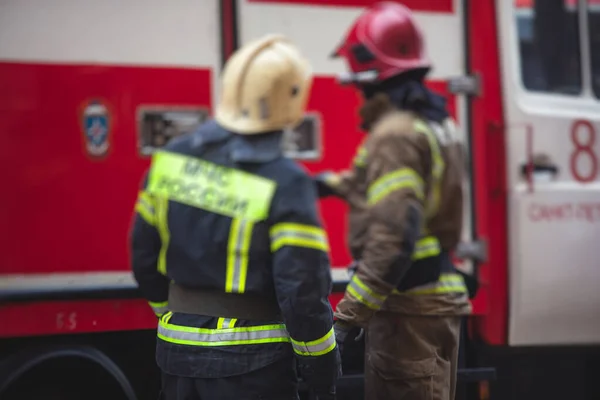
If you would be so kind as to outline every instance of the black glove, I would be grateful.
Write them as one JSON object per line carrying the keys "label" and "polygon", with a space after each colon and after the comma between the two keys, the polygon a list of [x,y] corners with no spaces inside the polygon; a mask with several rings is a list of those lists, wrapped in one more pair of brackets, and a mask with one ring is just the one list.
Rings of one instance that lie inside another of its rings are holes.
{"label": "black glove", "polygon": [[341,354],[343,351],[344,344],[354,341],[358,341],[363,337],[364,331],[362,328],[348,324],[348,323],[341,320],[337,320],[334,324],[334,329],[336,341]]}
{"label": "black glove", "polygon": [[336,392],[336,384],[337,380],[341,375],[341,361],[340,354],[337,347],[326,355],[316,356],[303,356],[299,357],[299,373],[308,386],[309,390],[320,400],[335,400]]}
{"label": "black glove", "polygon": [[331,183],[331,179],[336,175],[330,171],[325,171],[314,176],[313,179],[317,188],[318,196],[320,198],[328,197],[337,195],[333,189]]}

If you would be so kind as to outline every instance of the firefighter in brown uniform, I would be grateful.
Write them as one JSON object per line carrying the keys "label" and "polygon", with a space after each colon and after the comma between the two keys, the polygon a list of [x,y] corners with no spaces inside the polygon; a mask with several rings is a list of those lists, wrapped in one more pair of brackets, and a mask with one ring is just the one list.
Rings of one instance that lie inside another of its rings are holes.
{"label": "firefighter in brown uniform", "polygon": [[431,67],[425,54],[422,36],[409,9],[397,3],[384,2],[373,5],[359,17],[334,55],[344,58],[351,71],[345,79],[359,87],[365,100],[360,112],[364,129],[369,134],[359,149],[350,169],[341,173],[324,172],[315,177],[321,197],[334,194],[345,199],[349,205],[349,245],[357,267],[336,310],[336,338],[343,352],[343,343],[353,339],[361,328],[366,331],[365,376],[366,399],[449,400],[454,399],[461,317],[471,312],[463,278],[455,271],[449,253],[459,242],[462,224],[463,202],[462,183],[465,165],[462,147],[456,139],[454,124],[446,112],[444,99],[427,90],[422,81]]}
{"label": "firefighter in brown uniform", "polygon": [[335,399],[335,383],[339,370],[339,354],[333,330],[333,315],[328,299],[331,283],[327,236],[321,227],[316,207],[318,199],[313,180],[293,160],[283,157],[281,147],[283,130],[301,121],[310,89],[311,77],[308,63],[291,43],[279,36],[267,36],[243,46],[227,61],[222,78],[222,91],[215,118],[199,127],[196,132],[174,139],[162,150],[154,153],[150,169],[137,201],[131,242],[132,268],[140,289],[159,317],[156,359],[162,371],[163,400],[274,400],[298,398],[296,364],[309,387],[320,400]]}

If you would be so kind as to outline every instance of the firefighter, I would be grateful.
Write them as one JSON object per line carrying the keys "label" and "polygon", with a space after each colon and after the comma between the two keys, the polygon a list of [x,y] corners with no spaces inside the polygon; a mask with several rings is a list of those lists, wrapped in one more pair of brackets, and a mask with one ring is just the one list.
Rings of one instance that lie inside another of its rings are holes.
{"label": "firefighter", "polygon": [[469,314],[471,310],[464,281],[454,268],[449,253],[458,243],[461,234],[463,203],[462,187],[465,163],[462,146],[456,138],[455,127],[445,108],[445,100],[424,87],[424,78],[432,66],[425,53],[422,34],[410,10],[398,3],[382,2],[372,6],[359,16],[333,55],[344,59],[351,71],[342,80],[354,84],[360,91],[364,100],[359,112],[363,130],[368,132],[349,169],[340,173],[325,172],[315,176],[320,196],[337,195],[349,203],[349,246],[356,263],[343,299],[337,306],[335,330],[340,349],[359,334],[361,328],[366,332],[365,381],[367,399],[444,400],[454,399],[461,316]]}
{"label": "firefighter", "polygon": [[282,156],[281,142],[284,129],[295,125],[302,119],[312,80],[308,64],[293,44],[282,36],[270,35],[245,45],[228,60],[222,76],[222,91],[214,120],[204,124],[194,133],[174,139],[161,151],[156,151],[137,201],[131,243],[133,272],[141,290],[159,318],[156,358],[162,373],[163,399],[296,399],[298,386],[297,371],[319,399],[334,399],[340,360],[333,329],[333,314],[328,298],[331,288],[327,237],[320,224],[317,209],[318,198],[312,179],[293,161]]}

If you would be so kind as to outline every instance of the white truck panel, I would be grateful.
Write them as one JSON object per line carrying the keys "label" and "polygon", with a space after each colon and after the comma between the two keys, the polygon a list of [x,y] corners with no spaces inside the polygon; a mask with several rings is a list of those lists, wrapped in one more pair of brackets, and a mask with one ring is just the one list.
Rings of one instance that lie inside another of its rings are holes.
{"label": "white truck panel", "polygon": [[[316,75],[336,75],[346,69],[342,60],[332,60],[330,56],[342,39],[356,17],[362,12],[363,8],[265,3],[256,3],[240,0],[238,14],[241,44],[267,33],[283,33],[295,42],[309,59]],[[416,18],[425,33],[425,44],[435,66],[429,79],[445,79],[451,76],[462,75],[464,70],[461,9],[459,0],[455,0],[455,13],[433,13],[415,12]]]}
{"label": "white truck panel", "polygon": [[178,66],[215,68],[220,63],[219,18],[218,0],[174,0],[170,1],[152,0],[77,0],[2,0],[0,4],[0,60],[22,62],[65,63],[96,63],[126,65]]}
{"label": "white truck panel", "polygon": [[[503,94],[506,120],[508,205],[509,211],[508,229],[509,245],[509,344],[514,346],[594,344],[600,343],[600,245],[600,182],[580,183],[574,179],[571,169],[571,158],[574,148],[570,133],[576,120],[587,120],[600,135],[600,102],[586,89],[579,97],[544,93],[533,93],[526,90],[521,81],[520,62],[513,1],[498,1]],[[547,153],[559,170],[556,180],[548,182],[534,182],[532,193],[522,177],[520,170],[530,154]],[[583,155],[578,162],[580,170],[587,174],[591,165]],[[527,146],[527,126],[532,131],[531,152]],[[589,132],[579,132],[583,144]],[[599,152],[600,140],[596,140],[594,151]]]}

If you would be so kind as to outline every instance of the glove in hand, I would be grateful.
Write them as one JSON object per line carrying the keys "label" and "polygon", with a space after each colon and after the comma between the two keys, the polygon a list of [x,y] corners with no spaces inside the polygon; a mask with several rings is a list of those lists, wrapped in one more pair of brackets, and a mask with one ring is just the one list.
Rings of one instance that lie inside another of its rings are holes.
{"label": "glove in hand", "polygon": [[343,351],[344,344],[354,341],[356,342],[360,340],[364,334],[364,330],[358,326],[354,326],[345,322],[341,320],[337,320],[334,325],[334,329],[336,341],[341,354]]}
{"label": "glove in hand", "polygon": [[310,356],[299,356],[299,373],[307,385],[309,389],[317,399],[328,400],[334,400],[336,395],[336,381],[341,375],[341,359],[339,350],[336,346],[331,352],[318,357]]}

